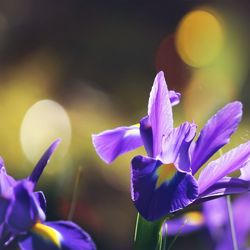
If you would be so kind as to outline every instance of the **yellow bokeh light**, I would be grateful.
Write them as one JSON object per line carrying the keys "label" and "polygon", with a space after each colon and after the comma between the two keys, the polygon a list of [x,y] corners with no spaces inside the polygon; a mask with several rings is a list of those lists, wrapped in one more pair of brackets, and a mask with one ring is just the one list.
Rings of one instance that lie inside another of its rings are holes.
{"label": "yellow bokeh light", "polygon": [[44,151],[52,141],[58,138],[62,138],[62,142],[60,146],[60,157],[67,152],[71,139],[71,124],[68,116],[66,112],[62,106],[55,102],[51,100],[41,100],[36,103],[29,108],[24,117],[21,127],[20,134],[20,138],[23,151],[28,160],[35,164],[38,160]]}
{"label": "yellow bokeh light", "polygon": [[181,21],[177,30],[176,37],[176,47],[179,54],[183,61],[187,64],[191,66],[199,68],[209,65],[214,62],[220,53],[222,48],[224,38],[222,26],[217,17],[213,14],[207,11],[203,10],[194,10],[186,15]]}

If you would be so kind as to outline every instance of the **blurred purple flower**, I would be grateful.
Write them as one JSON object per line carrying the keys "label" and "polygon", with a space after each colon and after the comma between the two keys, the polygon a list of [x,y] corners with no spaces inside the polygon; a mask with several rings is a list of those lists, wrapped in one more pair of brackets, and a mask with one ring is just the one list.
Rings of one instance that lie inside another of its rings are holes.
{"label": "blurred purple flower", "polygon": [[[177,218],[172,219],[163,224],[164,230],[167,236],[184,235],[200,230],[202,228],[207,228],[211,236],[216,250],[233,250],[233,245],[230,226],[227,206],[225,196],[220,198],[216,199],[203,203],[203,212],[196,211],[188,212]],[[250,196],[248,193],[240,196],[235,199],[232,204],[233,217],[236,234],[236,239],[240,250],[244,250],[249,249],[247,246],[247,241],[250,231],[250,215],[244,212],[250,205]]]}
{"label": "blurred purple flower", "polygon": [[[194,179],[194,175],[207,160],[224,145],[229,142],[230,136],[235,132],[241,119],[242,113],[242,104],[236,101],[228,104],[220,110],[209,120],[201,131],[197,141],[193,142],[196,132],[196,124],[187,122],[174,129],[173,124],[173,117],[170,93],[167,88],[163,72],[159,72],[156,77],[150,94],[148,106],[148,115],[141,119],[140,124],[140,133],[136,133],[137,143],[140,139],[147,152],[148,156],[137,156],[132,160],[131,167],[131,191],[132,199],[137,209],[144,218],[148,220],[153,221],[186,207],[194,202],[199,202],[219,196],[246,191],[248,191],[249,187],[250,174],[247,167],[250,160],[250,142],[241,145],[223,155],[216,160],[209,163],[200,173],[198,180]],[[132,148],[126,134],[114,143],[115,140],[110,135],[114,133],[117,129],[103,132],[97,135],[93,135],[93,142],[98,154],[104,159],[108,155],[115,157],[122,153],[136,147],[134,143]],[[225,176],[228,174],[243,167],[242,178],[231,178]]]}
{"label": "blurred purple flower", "polygon": [[87,249],[95,249],[95,246],[90,236],[74,223],[67,221],[45,222],[45,213],[46,203],[45,198],[42,192],[34,192],[34,189],[41,174],[52,154],[61,140],[55,140],[41,158],[31,174],[28,178],[17,181],[7,174],[2,159],[0,161],[0,249],[7,249],[12,244],[18,244],[20,249],[31,250],[42,250],[46,249],[50,250],[63,249],[68,250]]}

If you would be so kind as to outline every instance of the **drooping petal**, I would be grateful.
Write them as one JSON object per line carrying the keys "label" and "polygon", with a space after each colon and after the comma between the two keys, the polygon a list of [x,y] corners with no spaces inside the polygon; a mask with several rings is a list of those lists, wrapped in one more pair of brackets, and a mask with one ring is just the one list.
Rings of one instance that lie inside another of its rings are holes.
{"label": "drooping petal", "polygon": [[245,165],[250,159],[250,141],[245,143],[244,143],[224,154],[219,158],[216,160],[211,162],[202,170],[198,179],[199,189],[199,193],[201,194],[212,185],[216,183],[219,180],[230,173],[239,169]]}
{"label": "drooping petal", "polygon": [[181,96],[182,95],[178,92],[176,92],[172,90],[169,91],[169,95],[170,101],[172,106],[174,106],[178,104],[179,104]]}
{"label": "drooping petal", "polygon": [[80,227],[73,223],[68,221],[57,221],[55,222],[48,222],[44,224],[40,224],[38,229],[32,230],[29,236],[20,241],[19,245],[21,249],[26,250],[60,250],[58,249],[65,250],[95,250],[96,248],[94,243],[90,236],[84,231]]}
{"label": "drooping petal", "polygon": [[26,232],[34,225],[37,220],[44,220],[45,216],[38,204],[35,197],[32,192],[33,186],[32,182],[26,181],[21,181],[14,187],[14,192],[11,203],[9,206],[6,222],[11,232],[15,234]]}
{"label": "drooping petal", "polygon": [[184,214],[178,218],[170,219],[172,220],[167,220],[164,224],[165,230],[162,230],[166,232],[166,236],[185,235],[199,230],[205,226],[205,222],[202,213],[197,211],[191,211],[193,212],[188,212]]}
{"label": "drooping petal", "polygon": [[235,194],[238,194],[250,191],[250,181],[248,181],[238,178],[228,177],[224,177],[218,181],[205,190],[206,191],[200,194],[199,193],[199,198],[194,202],[196,203],[200,203],[204,201],[214,199],[223,196]]}
{"label": "drooping petal", "polygon": [[107,130],[101,133],[92,135],[92,141],[96,151],[100,158],[107,163],[111,163],[114,160],[120,155],[127,152],[135,149],[141,146],[142,146],[143,143],[141,139],[139,128],[139,124],[137,125],[130,126],[126,127],[126,126],[116,128],[111,130]]}
{"label": "drooping petal", "polygon": [[170,102],[168,89],[165,80],[163,72],[159,72],[156,76],[154,82],[150,95],[149,99],[148,108],[148,114],[150,123],[152,128],[153,138],[153,157],[155,157],[161,153],[162,141],[163,136],[169,134],[173,128],[173,120],[172,107]]}
{"label": "drooping petal", "polygon": [[42,156],[35,167],[33,171],[29,177],[28,179],[35,184],[37,183],[41,175],[49,160],[55,150],[61,141],[61,139],[57,139],[57,140],[53,142]]}
{"label": "drooping petal", "polygon": [[231,135],[235,132],[241,119],[242,113],[242,104],[236,101],[228,104],[220,110],[212,117],[208,121],[204,127],[201,131],[199,137],[194,146],[191,157],[191,163],[193,174],[194,175],[203,164],[217,151],[224,145],[228,143]]}
{"label": "drooping petal", "polygon": [[151,221],[156,220],[160,218],[185,207],[191,203],[195,200],[198,194],[198,189],[196,181],[190,174],[183,173],[176,171],[176,172],[171,179],[165,181],[158,186],[157,183],[158,177],[158,173],[157,171],[162,164],[160,161],[149,157],[137,156],[132,160],[131,169],[131,193],[132,199],[137,209],[144,218]]}
{"label": "drooping petal", "polygon": [[189,147],[195,135],[196,131],[196,125],[193,123],[186,122],[177,128],[173,129],[169,135],[164,137],[163,142],[162,150],[161,159],[164,163],[174,163],[174,164],[179,171],[184,172],[189,172],[191,171],[190,164]]}

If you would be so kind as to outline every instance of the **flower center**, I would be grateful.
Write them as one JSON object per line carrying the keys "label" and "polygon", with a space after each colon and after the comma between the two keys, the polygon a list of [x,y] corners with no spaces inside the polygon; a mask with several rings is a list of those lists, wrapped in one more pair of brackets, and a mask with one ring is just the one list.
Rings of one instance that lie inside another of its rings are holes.
{"label": "flower center", "polygon": [[61,237],[60,233],[51,227],[50,227],[39,222],[38,222],[32,227],[32,231],[36,233],[44,238],[53,242],[56,246],[60,248],[61,246],[61,245],[60,241],[62,237]]}
{"label": "flower center", "polygon": [[171,179],[175,175],[176,171],[175,165],[172,163],[168,164],[162,164],[157,170],[157,174],[158,178],[156,184],[157,189],[159,187],[165,182]]}

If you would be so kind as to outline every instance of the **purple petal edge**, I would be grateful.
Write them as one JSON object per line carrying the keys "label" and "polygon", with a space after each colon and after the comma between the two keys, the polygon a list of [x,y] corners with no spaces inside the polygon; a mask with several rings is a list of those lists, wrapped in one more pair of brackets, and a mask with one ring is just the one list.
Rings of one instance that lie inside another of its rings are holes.
{"label": "purple petal edge", "polygon": [[92,134],[92,142],[97,153],[102,160],[108,164],[112,163],[118,156],[127,152],[135,149],[143,145],[143,143],[140,134],[139,125],[134,125],[130,126],[126,126],[118,127],[114,129],[104,131],[98,134]]}
{"label": "purple petal edge", "polygon": [[223,146],[229,142],[231,136],[236,130],[241,119],[242,115],[242,104],[237,101],[228,104],[218,111],[215,115],[210,118],[201,131],[197,141],[195,143],[193,149],[191,153],[191,161],[192,171],[194,175],[204,163],[216,152]]}
{"label": "purple petal edge", "polygon": [[42,156],[36,165],[31,174],[28,178],[29,180],[35,184],[37,183],[41,175],[49,160],[53,153],[56,149],[60,143],[61,141],[61,139],[57,139],[52,143]]}
{"label": "purple petal edge", "polygon": [[205,192],[208,188],[227,175],[245,166],[250,160],[250,141],[247,141],[249,142],[244,143],[222,155],[221,157],[216,160],[211,162],[202,170],[198,179],[199,189],[199,193],[201,194]]}
{"label": "purple petal edge", "polygon": [[163,72],[161,70],[156,76],[151,90],[149,99],[148,104],[148,115],[150,124],[152,128],[153,138],[153,157],[157,156],[161,153],[162,141],[163,136],[167,136],[173,128],[173,121],[172,106],[169,97],[169,93]]}

